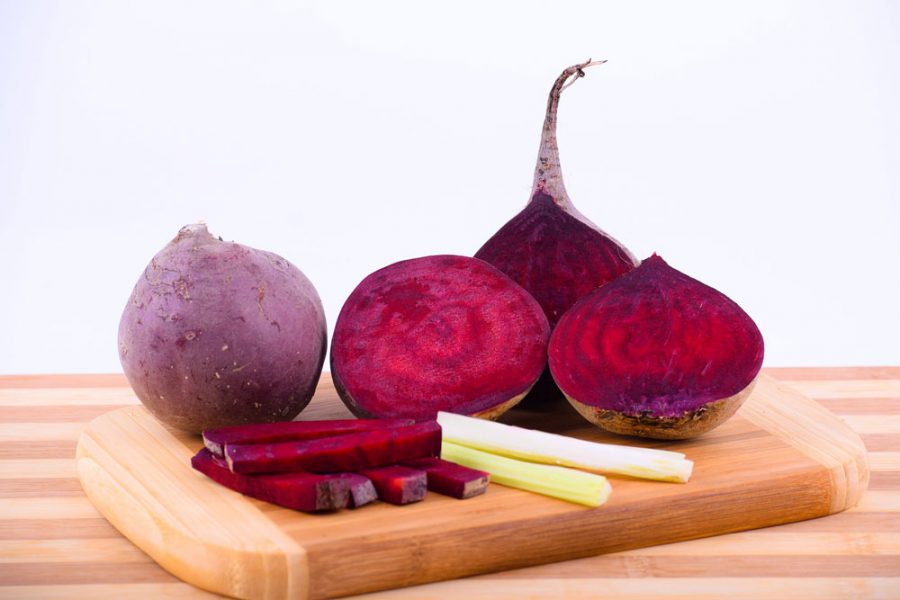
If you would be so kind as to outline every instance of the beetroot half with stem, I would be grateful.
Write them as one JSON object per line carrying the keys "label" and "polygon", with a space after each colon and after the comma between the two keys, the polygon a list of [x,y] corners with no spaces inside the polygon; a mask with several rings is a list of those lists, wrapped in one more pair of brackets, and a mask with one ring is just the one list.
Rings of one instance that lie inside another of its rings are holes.
{"label": "beetroot half with stem", "polygon": [[[575,208],[566,191],[563,181],[556,135],[558,102],[563,89],[584,75],[583,69],[606,61],[589,61],[565,69],[555,82],[549,95],[530,202],[483,245],[475,255],[500,269],[532,294],[543,308],[552,328],[576,301],[599,286],[635,268],[637,260],[626,248],[586,218]],[[559,397],[549,373],[545,373],[526,403],[536,406]]]}
{"label": "beetroot half with stem", "polygon": [[533,295],[542,307],[552,327],[576,301],[599,286],[634,268],[638,262],[627,249],[591,222],[576,209],[566,191],[563,181],[556,135],[558,102],[563,89],[584,75],[583,69],[606,61],[588,61],[565,69],[553,85],[548,100],[530,202],[479,249],[475,256],[492,264],[508,275]]}
{"label": "beetroot half with stem", "polygon": [[654,254],[635,270],[594,291],[569,310],[554,330],[549,349],[549,365],[554,379],[574,407],[588,420],[611,432],[662,439],[682,439],[702,434],[730,418],[749,394],[763,361],[763,339],[755,323],[736,303],[718,291],[668,266],[662,258]]}
{"label": "beetroot half with stem", "polygon": [[508,277],[484,261],[462,256],[438,255],[397,262],[366,277],[349,296],[337,319],[331,349],[331,372],[338,393],[353,413],[362,417],[433,419],[439,410],[494,419],[523,398],[544,370],[550,328],[541,308],[528,293]]}

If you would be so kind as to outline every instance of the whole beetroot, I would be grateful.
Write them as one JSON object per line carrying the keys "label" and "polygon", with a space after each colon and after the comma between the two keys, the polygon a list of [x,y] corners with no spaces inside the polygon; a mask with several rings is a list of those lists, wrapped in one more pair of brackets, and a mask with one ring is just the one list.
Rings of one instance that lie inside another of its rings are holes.
{"label": "whole beetroot", "polygon": [[324,310],[315,288],[299,269],[278,255],[213,237],[202,223],[183,227],[175,238],[153,258],[138,281],[121,318],[118,335],[119,354],[126,377],[141,401],[156,418],[178,429],[195,432],[210,428],[246,423],[291,420],[309,403],[318,382],[327,346]]}

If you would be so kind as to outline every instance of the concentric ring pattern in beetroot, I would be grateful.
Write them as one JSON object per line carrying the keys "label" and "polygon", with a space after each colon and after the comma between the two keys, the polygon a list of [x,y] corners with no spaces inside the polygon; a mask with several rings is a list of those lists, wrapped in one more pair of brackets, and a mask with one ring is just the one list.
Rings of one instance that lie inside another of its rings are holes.
{"label": "concentric ring pattern in beetroot", "polygon": [[438,410],[493,418],[516,403],[533,385],[546,365],[549,325],[541,307],[523,288],[487,262],[464,256],[438,255],[397,262],[368,276],[354,289],[341,311],[336,324],[331,351],[331,369],[335,384],[344,402],[358,416],[375,417],[433,418]]}
{"label": "concentric ring pattern in beetroot", "polygon": [[549,348],[549,365],[555,381],[569,398],[585,405],[626,415],[667,419],[689,414],[712,402],[733,396],[751,384],[761,368],[764,350],[762,337],[755,323],[737,304],[720,292],[668,266],[660,256],[653,255],[634,270],[599,288],[578,302],[561,320],[554,331]]}

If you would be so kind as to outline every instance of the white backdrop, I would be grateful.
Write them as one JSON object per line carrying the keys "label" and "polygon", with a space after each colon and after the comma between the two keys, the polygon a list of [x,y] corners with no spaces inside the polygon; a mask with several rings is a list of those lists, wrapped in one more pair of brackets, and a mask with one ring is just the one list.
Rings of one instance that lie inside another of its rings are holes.
{"label": "white backdrop", "polygon": [[643,258],[657,250],[673,266],[728,293],[756,319],[767,341],[767,365],[900,364],[900,117],[900,4],[893,2],[451,2],[133,2],[0,0],[0,373],[119,371],[115,335],[121,310],[145,264],[184,224],[203,218],[215,235],[279,253],[299,266],[319,288],[331,328],[345,297],[366,274],[395,260],[436,253],[471,254],[528,200],[547,91],[562,68],[590,57],[610,59],[563,94],[559,135],[566,186],[579,209]]}

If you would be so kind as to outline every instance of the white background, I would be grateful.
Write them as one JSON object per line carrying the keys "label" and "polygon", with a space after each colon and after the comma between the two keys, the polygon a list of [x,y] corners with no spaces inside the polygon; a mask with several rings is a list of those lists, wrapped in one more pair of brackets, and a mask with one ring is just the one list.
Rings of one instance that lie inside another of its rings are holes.
{"label": "white background", "polygon": [[281,254],[299,266],[318,286],[332,327],[343,300],[366,273],[400,259],[436,253],[471,254],[528,200],[547,91],[562,68],[590,57],[610,60],[563,94],[559,135],[566,185],[577,208],[644,258],[656,250],[673,266],[724,291],[753,315],[767,339],[767,366],[900,364],[900,2],[447,2],[133,2],[0,0],[0,373],[119,371],[115,336],[121,310],[146,263],[184,224],[203,218],[214,234]]}

